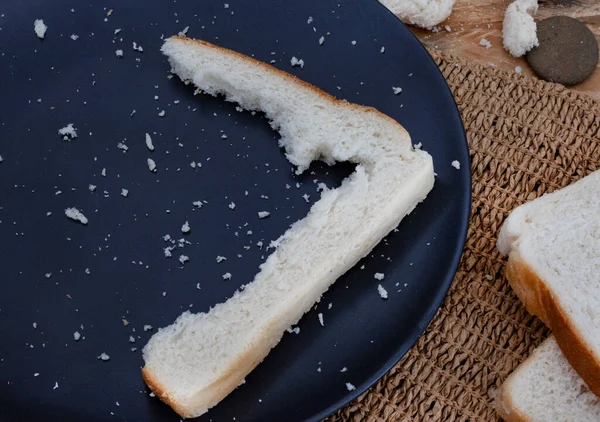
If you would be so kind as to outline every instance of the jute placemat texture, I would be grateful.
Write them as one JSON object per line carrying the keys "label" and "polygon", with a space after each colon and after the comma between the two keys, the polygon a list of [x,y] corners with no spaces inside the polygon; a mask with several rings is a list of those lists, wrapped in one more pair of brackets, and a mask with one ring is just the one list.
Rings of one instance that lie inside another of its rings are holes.
{"label": "jute placemat texture", "polygon": [[487,422],[499,420],[493,409],[494,394],[504,379],[549,335],[549,330],[536,318],[528,314],[511,289],[504,275],[504,260],[496,249],[496,238],[502,223],[512,209],[547,192],[563,187],[600,168],[600,104],[560,86],[478,65],[456,58],[432,53],[452,91],[462,116],[469,143],[472,178],[472,208],[468,236],[459,268],[449,293],[437,315],[417,343],[397,365],[367,392],[331,417],[327,421],[434,421]]}

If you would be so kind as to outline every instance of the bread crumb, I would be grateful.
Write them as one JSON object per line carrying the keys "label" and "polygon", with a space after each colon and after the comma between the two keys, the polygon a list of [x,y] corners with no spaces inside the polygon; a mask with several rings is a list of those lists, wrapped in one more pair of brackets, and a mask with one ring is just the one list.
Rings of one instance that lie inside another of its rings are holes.
{"label": "bread crumb", "polygon": [[348,369],[345,367],[344,367],[339,371],[342,373],[347,372]]}
{"label": "bread crumb", "polygon": [[117,49],[119,50],[115,50],[115,55],[120,58],[122,58],[124,55],[124,53],[122,49]]}
{"label": "bread crumb", "polygon": [[156,164],[153,159],[149,158],[147,160],[147,164],[150,171],[152,172],[156,172]]}
{"label": "bread crumb", "polygon": [[318,318],[321,325],[324,326],[324,322],[323,315],[322,313],[318,313]]}
{"label": "bread crumb", "polygon": [[191,228],[188,221],[187,221],[182,225],[181,229],[182,233],[189,233],[191,229]]}
{"label": "bread crumb", "polygon": [[96,189],[97,188],[96,185],[89,184],[88,188],[90,192],[94,192]]}
{"label": "bread crumb", "polygon": [[62,136],[64,141],[71,140],[78,137],[77,136],[76,128],[74,128],[72,123],[69,123],[68,125],[58,130],[58,133]]}
{"label": "bread crumb", "polygon": [[294,57],[291,58],[290,62],[292,67],[296,66],[300,66],[302,68],[304,67],[304,63],[303,59],[299,59],[294,56]]}
{"label": "bread crumb", "polygon": [[228,272],[222,275],[223,280],[230,280],[232,278],[232,274]]}
{"label": "bread crumb", "polygon": [[383,280],[385,276],[384,273],[379,273],[379,272],[374,274],[374,279],[379,280],[379,281]]}
{"label": "bread crumb", "polygon": [[45,37],[46,32],[48,28],[48,27],[43,21],[42,19],[36,19],[34,22],[34,30],[39,39],[44,39]]}
{"label": "bread crumb", "polygon": [[75,341],[79,341],[81,337],[80,333],[77,331],[76,331],[73,333],[73,337]]}
{"label": "bread crumb", "polygon": [[216,262],[219,263],[220,263],[226,260],[227,258],[223,256],[217,256],[216,258]]}
{"label": "bread crumb", "polygon": [[88,224],[88,220],[83,213],[76,208],[72,207],[73,208],[69,208],[65,209],[65,215],[69,218],[76,221],[79,221],[81,224],[86,225]]}
{"label": "bread crumb", "polygon": [[356,45],[358,43],[354,40],[352,40],[351,43],[352,45]]}
{"label": "bread crumb", "polygon": [[452,33],[451,27],[449,25],[445,25],[444,27],[446,31],[450,33],[451,31]]}
{"label": "bread crumb", "polygon": [[514,70],[515,70],[516,73],[521,73],[522,71],[522,67],[520,66],[516,66]]}
{"label": "bread crumb", "polygon": [[126,189],[121,189],[121,194],[123,197],[127,197],[128,196],[128,192],[130,192]]}
{"label": "bread crumb", "polygon": [[268,217],[270,214],[270,212],[265,211],[262,211],[258,212],[258,217],[261,219]]}
{"label": "bread crumb", "polygon": [[402,88],[398,87],[392,87],[394,95],[398,95],[399,94],[403,91]]}
{"label": "bread crumb", "polygon": [[203,204],[202,201],[193,201],[192,203],[195,207],[200,208],[201,208]]}
{"label": "bread crumb", "polygon": [[179,260],[181,264],[184,264],[189,261],[189,257],[185,255],[180,255]]}
{"label": "bread crumb", "polygon": [[103,168],[101,171],[101,175],[104,177],[106,177],[106,168]]}
{"label": "bread crumb", "polygon": [[135,42],[132,43],[133,47],[134,50],[139,52],[143,52],[143,49],[141,45],[139,45]]}
{"label": "bread crumb", "polygon": [[382,54],[385,53],[385,48],[383,45],[380,50],[381,55]]}
{"label": "bread crumb", "polygon": [[145,135],[145,142],[147,147],[150,151],[154,151],[155,148],[154,147],[153,142],[151,137],[147,132]]}
{"label": "bread crumb", "polygon": [[59,388],[58,382],[55,382],[55,386],[54,384],[53,389],[54,390]]}
{"label": "bread crumb", "polygon": [[479,41],[479,45],[485,47],[486,49],[490,49],[492,46],[490,41],[485,38],[483,38]]}
{"label": "bread crumb", "polygon": [[388,293],[386,289],[380,284],[379,283],[377,288],[379,294],[382,299],[387,299],[388,297]]}
{"label": "bread crumb", "polygon": [[451,162],[452,167],[453,167],[458,170],[460,169],[460,165],[459,161],[455,160]]}
{"label": "bread crumb", "polygon": [[164,117],[166,113],[164,110],[161,110],[158,114],[159,117]]}
{"label": "bread crumb", "polygon": [[189,30],[189,26],[186,26],[183,30],[178,33],[179,36],[186,36],[186,35]]}
{"label": "bread crumb", "polygon": [[75,41],[76,40],[80,37],[79,36],[75,34],[72,34],[70,37],[71,39]]}
{"label": "bread crumb", "polygon": [[143,329],[145,332],[149,331],[153,329],[152,325],[145,325],[144,324]]}
{"label": "bread crumb", "polygon": [[311,16],[310,15],[307,21],[307,24],[311,24],[313,21],[313,17]]}
{"label": "bread crumb", "polygon": [[347,387],[348,391],[352,391],[356,390],[356,387],[352,384],[348,382],[346,384],[346,389]]}
{"label": "bread crumb", "polygon": [[129,337],[129,342],[131,343],[135,343],[135,338],[132,336]]}
{"label": "bread crumb", "polygon": [[325,39],[324,35],[323,37],[322,35],[319,39],[319,45],[322,45],[324,43]]}
{"label": "bread crumb", "polygon": [[107,354],[103,352],[103,353],[96,358],[103,361],[107,361],[110,360],[110,356]]}
{"label": "bread crumb", "polygon": [[504,15],[502,35],[504,49],[509,52],[512,56],[517,57],[522,56],[533,48],[539,45],[537,34],[537,27],[533,15],[537,14],[538,4],[537,0],[516,0],[507,7]]}
{"label": "bread crumb", "polygon": [[236,206],[234,202],[232,202],[229,204],[229,208],[233,210],[233,208],[234,210]]}

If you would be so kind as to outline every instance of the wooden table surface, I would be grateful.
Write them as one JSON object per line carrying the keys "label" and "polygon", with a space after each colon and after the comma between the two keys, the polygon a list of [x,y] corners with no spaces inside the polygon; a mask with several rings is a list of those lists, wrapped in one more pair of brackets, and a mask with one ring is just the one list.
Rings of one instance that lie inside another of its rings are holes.
{"label": "wooden table surface", "polygon": [[[457,56],[471,59],[487,66],[494,66],[513,72],[518,65],[522,68],[523,73],[535,76],[524,58],[514,58],[502,48],[502,23],[505,9],[513,0],[457,0],[451,16],[444,22],[439,25],[441,30],[437,33],[414,27],[410,28],[427,47],[450,53]],[[576,18],[587,24],[600,42],[600,0],[539,0],[539,9],[535,19],[539,20],[552,16],[564,15]],[[585,93],[600,100],[600,72],[598,68],[587,80],[571,89]],[[491,43],[492,47],[488,49],[478,44],[483,37]],[[445,26],[449,28],[451,32],[446,31]]]}

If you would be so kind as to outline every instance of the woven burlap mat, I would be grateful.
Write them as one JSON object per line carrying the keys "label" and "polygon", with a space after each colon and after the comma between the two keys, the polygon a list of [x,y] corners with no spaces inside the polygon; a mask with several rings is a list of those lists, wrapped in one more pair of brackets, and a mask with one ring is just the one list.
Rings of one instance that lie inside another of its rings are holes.
{"label": "woven burlap mat", "polygon": [[433,54],[455,97],[467,132],[472,164],[472,207],[469,231],[461,262],[453,284],[440,310],[419,341],[396,366],[367,392],[331,417],[327,421],[436,421],[487,422],[499,420],[493,409],[494,393],[504,380],[550,332],[537,318],[529,315],[511,290],[504,275],[504,260],[495,247],[498,232],[504,219],[513,208],[536,197],[567,185],[600,167],[600,105],[589,98],[555,85],[446,56]]}

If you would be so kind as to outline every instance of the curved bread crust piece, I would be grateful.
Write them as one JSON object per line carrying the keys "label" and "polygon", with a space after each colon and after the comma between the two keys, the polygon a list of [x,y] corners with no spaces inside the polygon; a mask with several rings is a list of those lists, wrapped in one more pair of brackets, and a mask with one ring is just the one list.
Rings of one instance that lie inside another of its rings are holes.
{"label": "curved bread crust piece", "polygon": [[341,101],[288,74],[256,60],[202,41],[173,36],[164,43],[162,51],[168,57],[174,72],[184,81],[190,81],[204,92],[213,95],[224,94],[226,99],[250,110],[262,110],[281,135],[280,144],[285,150],[287,159],[297,167],[297,174],[306,170],[312,161],[319,159],[331,164],[337,161],[349,161],[357,164],[355,172],[336,189],[324,191],[305,218],[297,222],[271,245],[277,248],[262,265],[254,280],[227,300],[205,313],[193,314],[185,312],[171,326],[161,329],[150,339],[143,352],[145,363],[143,378],[153,391],[183,417],[197,417],[215,405],[236,388],[280,340],[286,330],[296,323],[314,304],[335,280],[358,262],[420,202],[434,186],[433,160],[426,152],[413,149],[408,133],[398,123],[374,109]]}
{"label": "curved bread crust piece", "polygon": [[565,356],[572,366],[583,379],[594,394],[600,397],[600,366],[594,356],[593,351],[583,336],[578,334],[578,330],[573,325],[554,297],[553,293],[531,267],[521,257],[517,251],[511,251],[505,272],[512,288],[531,314],[538,316],[552,330],[557,342]]}
{"label": "curved bread crust piece", "polygon": [[495,402],[495,406],[497,411],[506,422],[596,422],[600,420],[600,399],[587,389],[584,382],[566,360],[553,336],[550,336],[507,378],[499,390]]}

